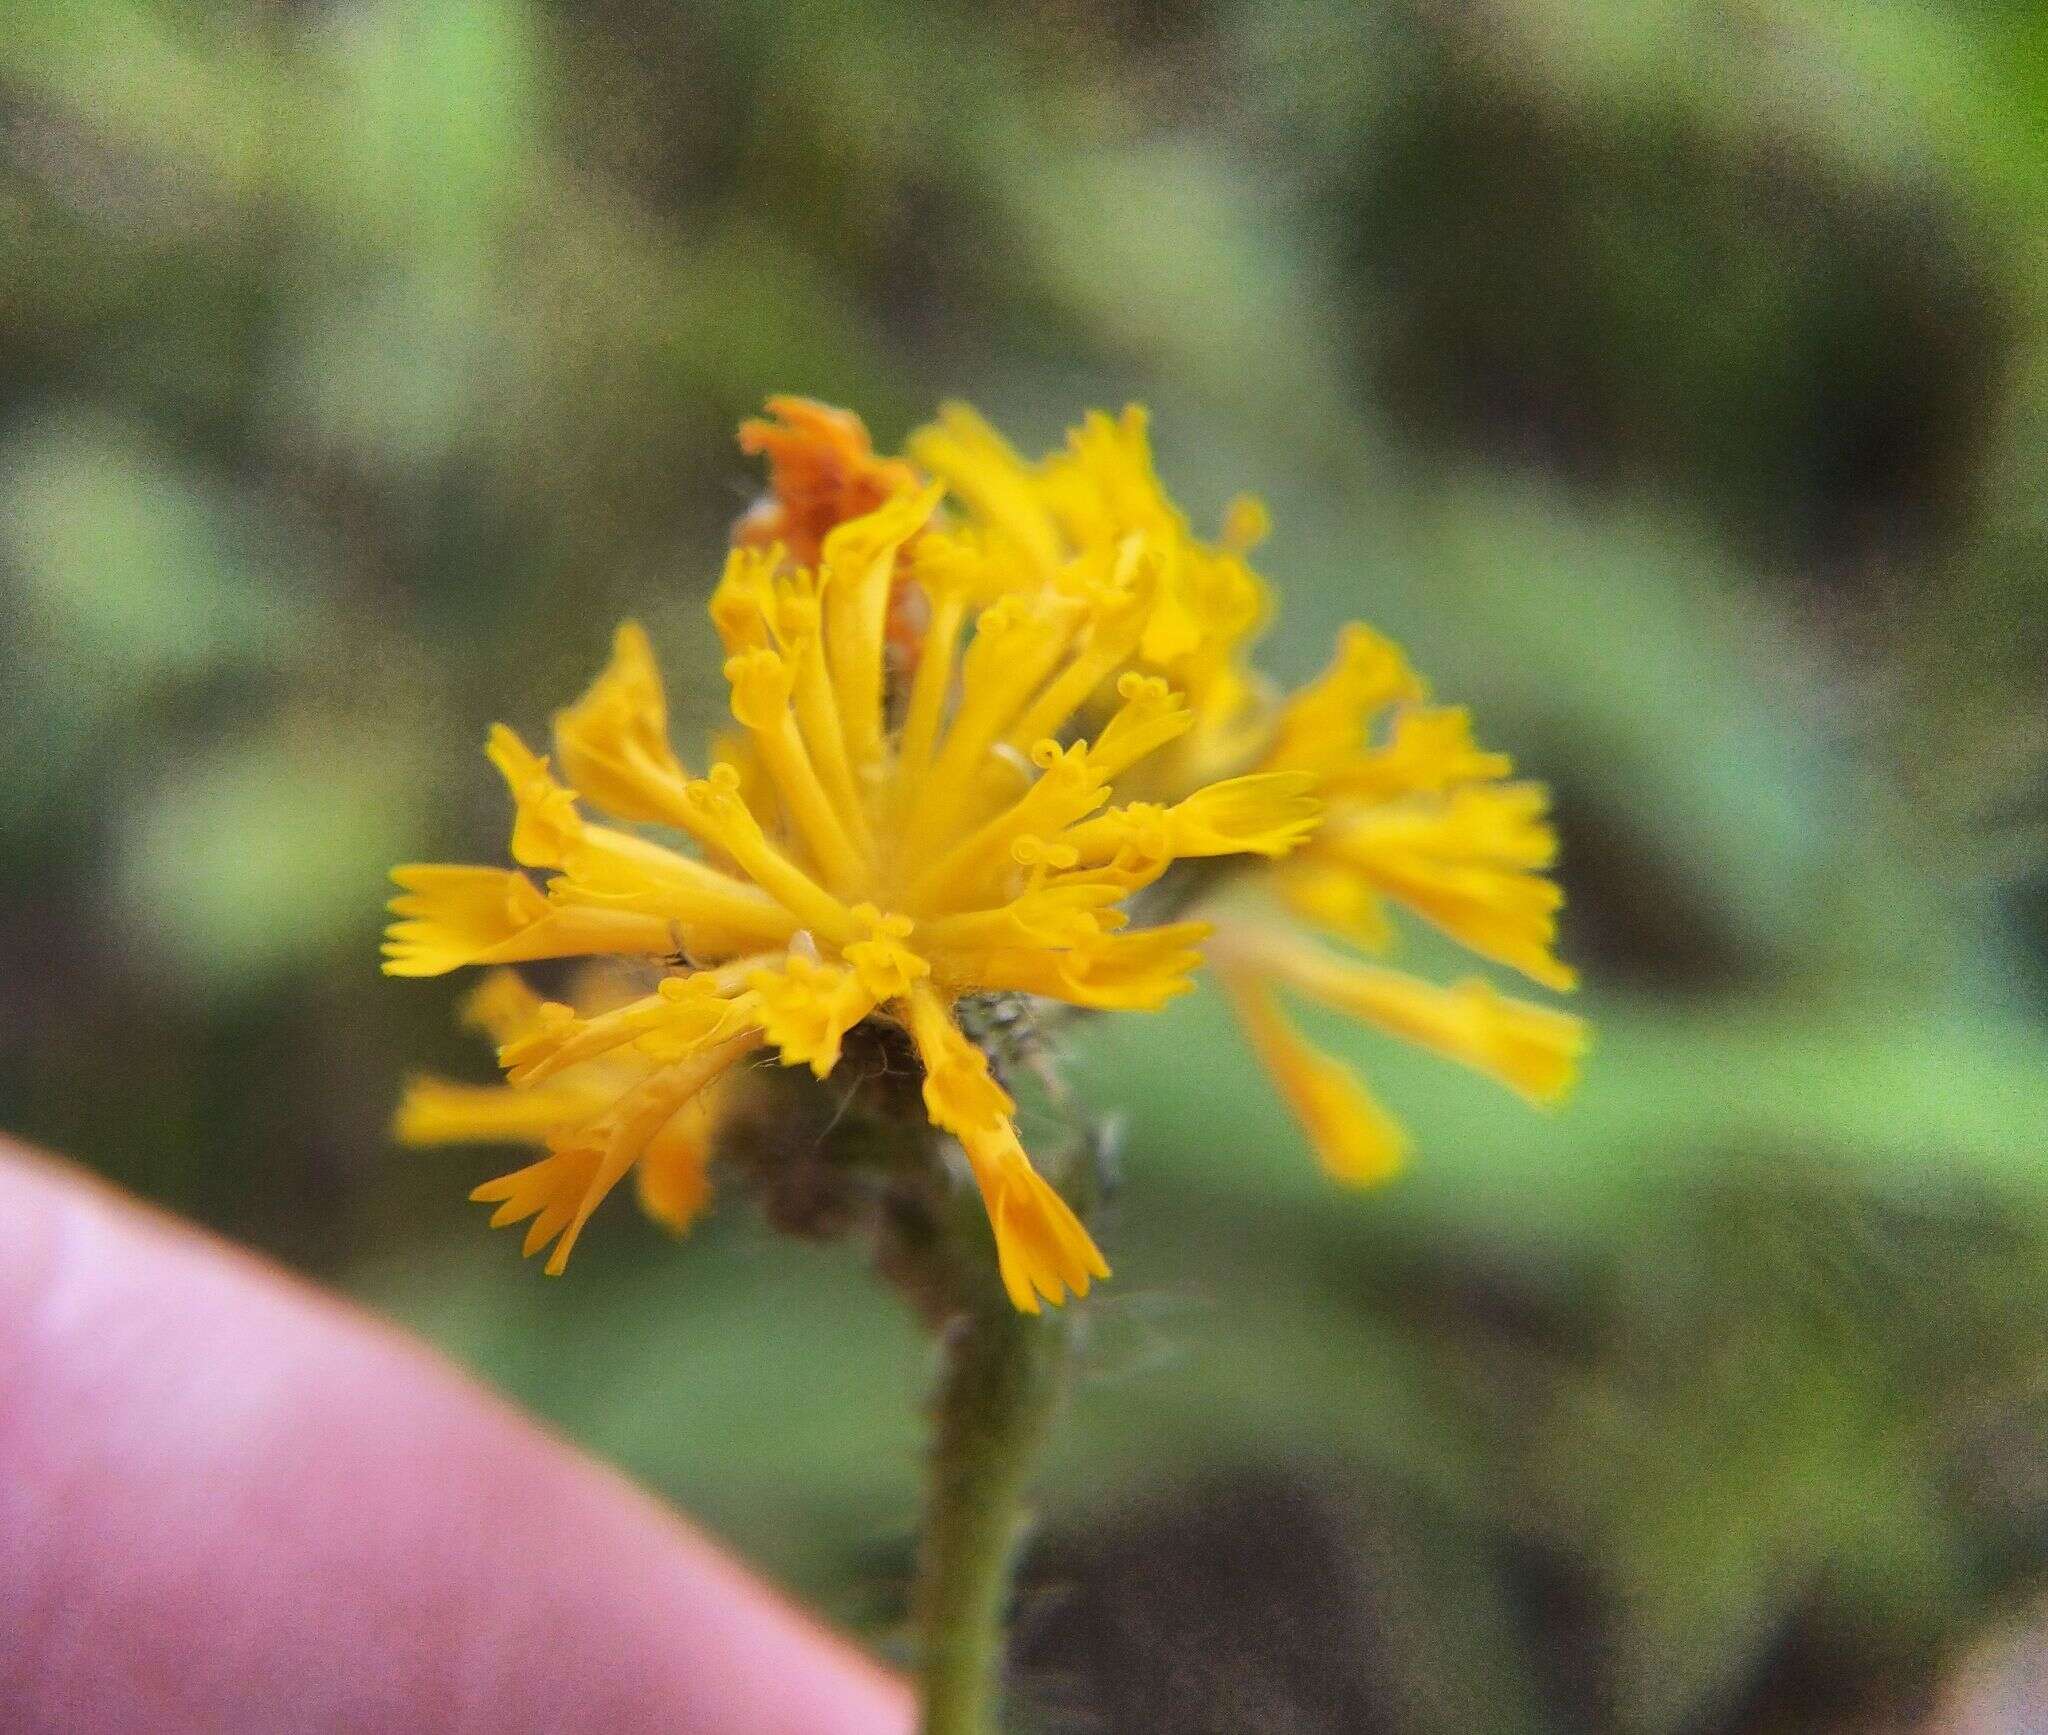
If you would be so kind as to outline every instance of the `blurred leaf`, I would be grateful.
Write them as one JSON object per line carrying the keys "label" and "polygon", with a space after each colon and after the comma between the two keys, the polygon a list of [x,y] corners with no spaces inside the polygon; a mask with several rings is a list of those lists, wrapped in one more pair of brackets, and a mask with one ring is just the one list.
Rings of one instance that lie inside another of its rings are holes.
{"label": "blurred leaf", "polygon": [[1609,1259],[1620,1275],[1594,1365],[1570,1376],[1538,1429],[1530,1470],[1534,1507],[1556,1517],[1560,1538],[1590,1550],[1615,1605],[1615,1679],[1623,1728],[1665,1731],[1709,1726],[1797,1622],[1847,1596],[1861,1649],[1880,1664],[1939,1645],[1975,1574],[1956,1477],[1943,1458],[1959,1413],[1998,1413],[2035,1380],[2044,1338],[2037,1310],[2019,1299],[2039,1283],[2042,1220],[2012,1213],[1964,1178],[1942,1199],[1890,1206],[1854,1175],[1793,1161],[1742,1165],[1705,1183],[1671,1187],[1660,1219]]}
{"label": "blurred leaf", "polygon": [[360,235],[381,234],[391,246],[442,253],[463,250],[490,236],[528,193],[538,132],[534,22],[525,0],[369,0],[313,16],[304,43],[303,89],[319,104],[283,142],[298,153],[296,171],[326,189],[328,204],[355,204]]}
{"label": "blurred leaf", "polygon": [[[1415,1133],[1411,1170],[1379,1192],[1347,1193],[1324,1179],[1265,1079],[1242,1052],[1221,1001],[1207,993],[1155,1017],[1090,1024],[1074,1058],[1089,1103],[1129,1116],[1133,1170],[1163,1164],[1190,1183],[1245,1202],[1311,1201],[1338,1218],[1389,1215],[1484,1233],[1535,1257],[1627,1232],[1662,1187],[1744,1152],[1795,1151],[1849,1165],[1878,1186],[1910,1192],[1950,1178],[1997,1187],[2036,1210],[2048,1207],[2037,1107],[2048,1095],[2048,1038],[2034,1021],[1870,1001],[1838,1007],[1714,1000],[1694,1012],[1619,998],[1578,1006],[1592,1021],[1595,1042],[1578,1092],[1558,1111],[1537,1114],[1491,1084],[1394,1043],[1320,1023],[1318,1037],[1351,1056]],[[1192,1055],[1231,1058],[1192,1066]]]}
{"label": "blurred leaf", "polygon": [[200,479],[139,431],[89,413],[77,413],[35,425],[17,437],[0,457],[0,533],[27,590],[27,625],[44,656],[60,660],[87,689],[126,693],[131,683],[192,672],[224,658],[275,651],[298,614],[289,593],[250,563],[252,552],[234,505],[214,483]]}
{"label": "blurred leaf", "polygon": [[0,72],[22,81],[45,98],[71,106],[111,140],[167,155],[198,176],[205,191],[216,196],[248,194],[262,178],[270,112],[264,85],[266,54],[257,34],[227,8],[152,5],[143,0],[27,0],[10,11],[8,30],[0,33]]}
{"label": "blurred leaf", "polygon": [[1055,294],[1089,324],[1103,348],[1142,358],[1163,377],[1254,415],[1266,425],[1312,438],[1349,422],[1338,395],[1343,376],[1325,311],[1329,298],[1271,203],[1271,191],[1252,174],[1187,138],[1044,157],[1005,148],[991,151],[993,173],[1007,186],[1023,242]]}
{"label": "blurred leaf", "polygon": [[214,998],[245,994],[329,951],[340,937],[355,936],[364,943],[387,892],[387,869],[403,852],[411,819],[404,758],[372,753],[308,718],[273,733],[221,744],[175,771],[129,814],[120,860],[119,897],[125,923],[137,943],[175,965],[184,981]]}

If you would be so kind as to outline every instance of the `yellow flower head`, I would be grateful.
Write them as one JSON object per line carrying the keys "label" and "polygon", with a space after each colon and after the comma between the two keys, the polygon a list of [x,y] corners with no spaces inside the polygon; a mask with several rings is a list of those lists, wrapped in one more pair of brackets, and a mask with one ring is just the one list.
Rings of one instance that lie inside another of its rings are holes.
{"label": "yellow flower head", "polygon": [[[1509,758],[1477,747],[1464,709],[1435,705],[1397,646],[1361,624],[1348,628],[1327,673],[1283,704],[1244,661],[1266,613],[1266,587],[1244,560],[1268,528],[1264,508],[1248,497],[1232,503],[1215,544],[1196,539],[1155,475],[1142,410],[1089,417],[1058,453],[1027,462],[969,408],[951,406],[909,441],[909,456],[949,485],[955,507],[975,533],[1006,552],[1014,584],[1054,591],[1116,559],[1150,561],[1159,572],[1144,625],[1122,668],[1166,674],[1196,719],[1172,749],[1153,755],[1132,785],[1161,803],[1130,802],[1081,832],[1094,845],[1115,831],[1130,861],[1203,854],[1203,836],[1234,837],[1233,810],[1269,777],[1305,778],[1295,799],[1320,816],[1232,848],[1282,859],[1241,878],[1241,888],[1350,947],[1381,953],[1399,938],[1391,911],[1404,910],[1470,949],[1555,991],[1574,987],[1574,974],[1554,952],[1561,892],[1548,873],[1557,849],[1542,786],[1512,780]],[[1275,991],[1285,989],[1491,1075],[1536,1103],[1555,1103],[1569,1086],[1587,1038],[1579,1019],[1502,995],[1477,978],[1447,990],[1310,943],[1302,933],[1249,912],[1242,897],[1217,916],[1212,956],[1252,1044],[1331,1173],[1352,1181],[1374,1181],[1398,1170],[1406,1136],[1343,1064],[1314,1048],[1286,1022]]]}
{"label": "yellow flower head", "polygon": [[[735,548],[712,602],[739,739],[733,756],[692,777],[668,745],[662,690],[644,634],[628,624],[591,691],[556,718],[556,766],[500,727],[488,746],[515,805],[510,852],[523,869],[401,867],[386,968],[423,976],[469,963],[578,956],[637,958],[654,965],[648,991],[610,1007],[537,1004],[495,1024],[508,1087],[464,1096],[443,1085],[415,1085],[400,1130],[416,1140],[497,1134],[544,1138],[546,1157],[479,1190],[505,1222],[531,1219],[529,1251],[552,1242],[555,1271],[597,1203],[632,1168],[658,1158],[667,1177],[651,1189],[677,1217],[702,1199],[701,1173],[674,1154],[701,1149],[694,1106],[730,1067],[760,1048],[827,1077],[851,1028],[871,1017],[901,1026],[924,1064],[929,1117],[958,1140],[989,1209],[1004,1283],[1020,1309],[1083,1292],[1108,1270],[1084,1227],[1032,1167],[1014,1127],[1015,1104],[953,1015],[962,996],[1019,991],[1090,1007],[1156,1007],[1188,987],[1202,924],[1132,927],[1123,903],[1185,855],[1286,852],[1315,820],[1307,773],[1264,772],[1214,786],[1162,811],[1118,804],[1117,781],[1190,727],[1192,715],[1161,682],[1128,671],[1086,738],[1073,725],[1123,659],[1159,576],[1148,564],[1126,560],[1085,588],[1017,589],[995,548],[936,526],[938,487],[904,491],[828,530],[816,565],[793,564],[781,549]],[[892,680],[885,642],[899,559],[913,538],[931,615],[913,675]],[[586,805],[681,835],[665,842],[589,817]]]}
{"label": "yellow flower head", "polygon": [[711,602],[736,729],[699,777],[673,751],[653,649],[629,622],[590,691],[556,716],[551,759],[500,726],[487,745],[515,806],[509,852],[519,867],[402,866],[384,967],[403,976],[538,959],[594,958],[640,982],[546,1004],[500,971],[470,1005],[499,1046],[504,1087],[415,1082],[398,1118],[408,1141],[505,1140],[543,1145],[544,1157],[477,1190],[558,1272],[592,1210],[632,1170],[650,1211],[680,1227],[705,1203],[715,1095],[734,1066],[763,1052],[827,1078],[864,1020],[894,1026],[920,1059],[928,1117],[957,1140],[984,1200],[1007,1293],[1026,1312],[1086,1291],[1108,1269],[1087,1231],[1022,1148],[1012,1098],[956,1015],[962,999],[1020,993],[1090,1009],[1154,1009],[1189,988],[1210,924],[1141,920],[1175,863],[1215,858],[1275,904],[1275,917],[1223,916],[1213,953],[1250,1038],[1334,1175],[1366,1182],[1398,1167],[1404,1136],[1355,1078],[1286,1023],[1277,991],[1302,994],[1551,1102],[1566,1088],[1585,1038],[1577,1020],[1470,980],[1447,990],[1311,943],[1285,912],[1369,951],[1390,943],[1394,906],[1553,989],[1572,985],[1554,951],[1557,893],[1544,794],[1473,743],[1464,712],[1434,705],[1396,647],[1354,627],[1327,675],[1282,705],[1245,662],[1268,594],[1244,558],[1266,526],[1256,502],[1238,502],[1215,543],[1197,539],[1155,476],[1142,411],[1089,419],[1059,455],[1027,464],[972,412],[955,406],[910,442],[908,461],[876,457],[858,418],[798,399],[775,399],[741,442],[771,459],[771,497],[746,518]]}
{"label": "yellow flower head", "polygon": [[1213,543],[1197,537],[1155,473],[1146,411],[1133,405],[1116,418],[1093,412],[1069,435],[1066,448],[1034,463],[1021,458],[972,408],[953,403],[908,442],[909,457],[945,484],[962,512],[1001,553],[1008,582],[1021,588],[1062,587],[1118,560],[1141,556],[1157,570],[1128,652],[1133,666],[1165,675],[1185,698],[1196,721],[1178,748],[1148,767],[1140,780],[1147,792],[1185,792],[1246,753],[1266,697],[1265,684],[1252,674],[1243,654],[1269,614],[1268,589],[1244,558],[1265,536],[1269,519],[1261,502],[1243,496],[1228,507],[1221,535]]}

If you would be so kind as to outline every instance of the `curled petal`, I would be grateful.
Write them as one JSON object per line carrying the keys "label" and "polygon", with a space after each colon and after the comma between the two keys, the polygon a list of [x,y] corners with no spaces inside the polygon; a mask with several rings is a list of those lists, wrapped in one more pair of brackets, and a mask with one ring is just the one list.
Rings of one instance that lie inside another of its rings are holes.
{"label": "curled petal", "polygon": [[514,859],[528,867],[559,867],[580,841],[585,826],[576,808],[574,794],[552,777],[547,758],[533,753],[513,730],[501,723],[491,728],[486,753],[503,776],[517,809],[510,847]]}
{"label": "curled petal", "polygon": [[665,697],[650,641],[638,623],[626,622],[616,630],[611,660],[580,700],[556,714],[553,731],[557,754],[568,779],[596,806],[623,819],[675,825],[686,775],[669,742]]}
{"label": "curled petal", "polygon": [[735,540],[748,547],[782,546],[800,564],[816,564],[829,533],[836,525],[870,512],[891,497],[915,488],[919,478],[909,463],[876,455],[866,425],[852,412],[793,395],[777,395],[766,400],[767,415],[742,422],[737,440],[743,452],[768,458],[770,493],[736,526]]}
{"label": "curled petal", "polygon": [[838,1062],[844,1035],[873,1009],[875,1002],[853,970],[792,955],[781,968],[756,970],[748,980],[757,997],[756,1014],[768,1042],[779,1050],[784,1065],[807,1065],[819,1079],[828,1076]]}
{"label": "curled petal", "polygon": [[1037,1313],[1041,1299],[1060,1306],[1069,1294],[1085,1296],[1092,1280],[1110,1272],[1088,1232],[1057,1192],[1032,1168],[1013,1127],[1014,1102],[991,1075],[986,1056],[965,1037],[942,1000],[931,989],[921,987],[908,998],[911,1031],[926,1069],[925,1102],[934,1123],[961,1140],[988,1212],[1006,1292],[1021,1311]]}

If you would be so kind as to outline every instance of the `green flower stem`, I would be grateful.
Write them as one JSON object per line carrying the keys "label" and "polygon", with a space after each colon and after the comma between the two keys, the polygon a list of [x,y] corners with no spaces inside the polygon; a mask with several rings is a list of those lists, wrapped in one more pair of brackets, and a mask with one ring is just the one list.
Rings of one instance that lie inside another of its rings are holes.
{"label": "green flower stem", "polygon": [[[781,1068],[766,1077],[763,1112],[727,1135],[729,1159],[751,1167],[772,1220],[792,1233],[832,1235],[867,1201],[877,1269],[931,1332],[938,1354],[922,1533],[910,1602],[920,1642],[922,1726],[925,1735],[993,1735],[998,1728],[1004,1637],[1012,1571],[1025,1525],[1025,1488],[1060,1404],[1080,1323],[1076,1306],[1021,1315],[1004,1293],[985,1205],[943,1133],[929,1123],[920,1092],[921,1069],[900,1032],[864,1024],[848,1034],[848,1061],[868,1085],[857,1102],[841,1102],[813,1133],[799,1117],[820,1109]],[[1040,1169],[1085,1222],[1105,1189],[1112,1140],[1104,1129],[1078,1127],[1067,1150],[1046,1152]]]}
{"label": "green flower stem", "polygon": [[940,1334],[941,1370],[933,1404],[933,1438],[914,1606],[922,1642],[922,1735],[996,1735],[1005,1619],[1013,1567],[1025,1524],[1024,1492],[1061,1396],[1073,1327],[1061,1311],[1020,1315],[996,1289],[953,1317]]}

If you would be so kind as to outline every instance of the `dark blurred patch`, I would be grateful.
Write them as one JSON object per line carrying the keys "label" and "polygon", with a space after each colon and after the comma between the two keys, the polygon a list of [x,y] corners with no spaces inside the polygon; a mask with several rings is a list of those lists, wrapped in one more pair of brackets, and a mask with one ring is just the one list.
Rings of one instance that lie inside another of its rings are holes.
{"label": "dark blurred patch", "polygon": [[1783,961],[1762,957],[1754,945],[1745,945],[1682,864],[1661,857],[1656,827],[1639,824],[1566,781],[1553,790],[1558,830],[1569,846],[1559,877],[1567,892],[1572,959],[1588,981],[1683,994],[1727,992],[1766,984]]}
{"label": "dark blurred patch", "polygon": [[1463,26],[1448,31],[1358,172],[1352,266],[1376,290],[1363,340],[1370,376],[1413,433],[1602,485],[1696,494],[1762,552],[1847,582],[1874,565],[1936,545],[1960,527],[2011,344],[2011,319],[1966,216],[1923,192],[1864,178],[1715,104],[1705,88],[1642,88],[1594,107],[1527,76],[1491,47],[1474,52]]}
{"label": "dark blurred patch", "polygon": [[1039,1728],[1050,1731],[1184,1731],[1188,1735],[1392,1735],[1398,1727],[1386,1705],[1384,1663],[1375,1634],[1370,1570],[1349,1543],[1356,1518],[1309,1480],[1253,1471],[1230,1481],[1187,1489],[1077,1535],[1058,1536],[1032,1552],[1018,1618],[1013,1680]]}
{"label": "dark blurred patch", "polygon": [[[1548,1295],[1491,1287],[1465,1262],[1413,1260],[1369,1304],[1427,1350],[1488,1464],[1486,1499],[1461,1509],[1379,1467],[1254,1465],[1153,1493],[1079,1528],[1056,1525],[1033,1551],[1018,1633],[1016,1683],[1048,1730],[1328,1731],[1651,1730],[1717,1735],[1917,1728],[1974,1628],[1963,1608],[2016,1606],[2041,1575],[2014,1537],[2037,1532],[2042,1511],[2039,1367],[2048,1339],[2028,1294],[2045,1259],[2041,1232],[1983,1196],[1883,1198],[1826,1166],[1733,1164],[1725,1176],[1668,1195],[1638,1244]],[[1528,1697],[1473,1677],[1477,1659],[1523,1679]]]}

